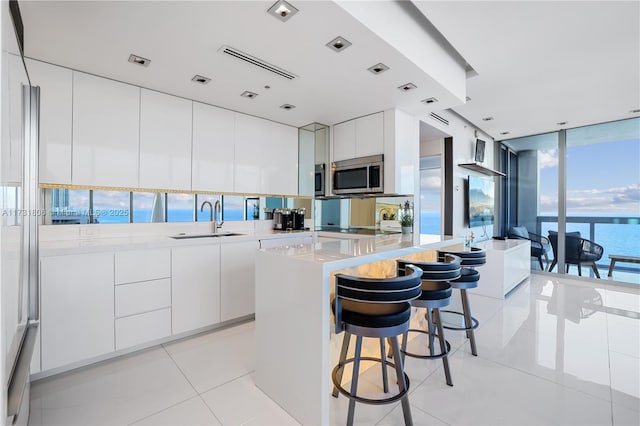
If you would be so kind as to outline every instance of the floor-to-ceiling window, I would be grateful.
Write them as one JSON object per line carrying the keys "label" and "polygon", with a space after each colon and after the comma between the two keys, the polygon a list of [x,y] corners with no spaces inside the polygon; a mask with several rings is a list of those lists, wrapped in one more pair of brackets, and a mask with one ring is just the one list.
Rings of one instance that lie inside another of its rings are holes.
{"label": "floor-to-ceiling window", "polygon": [[[598,272],[601,278],[607,278],[610,261],[609,255],[640,257],[640,138],[640,119],[635,118],[626,120],[587,126],[505,141],[505,145],[517,153],[518,165],[517,223],[531,231],[547,237],[555,232],[567,233],[565,239],[558,238],[549,253],[550,260],[565,267],[554,266],[553,272],[595,277]],[[612,279],[640,284],[640,269],[637,264],[622,262],[616,264],[612,274]],[[595,263],[595,272],[588,261],[582,264],[582,268],[578,268],[576,260],[585,259],[586,252]],[[584,250],[589,247],[594,250],[588,253]]]}
{"label": "floor-to-ceiling window", "polygon": [[441,162],[441,155],[435,155],[420,158],[420,234],[441,234],[441,215],[442,193]]}

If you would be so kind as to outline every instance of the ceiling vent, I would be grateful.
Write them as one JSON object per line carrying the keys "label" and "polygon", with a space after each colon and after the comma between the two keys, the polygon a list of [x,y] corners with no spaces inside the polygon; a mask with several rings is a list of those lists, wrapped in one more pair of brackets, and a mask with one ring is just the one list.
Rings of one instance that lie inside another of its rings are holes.
{"label": "ceiling vent", "polygon": [[340,36],[339,36],[334,39],[325,45],[328,47],[333,50],[337,52],[341,52],[353,44],[352,43]]}
{"label": "ceiling vent", "polygon": [[295,74],[289,72],[248,54],[226,45],[220,48],[219,52],[231,56],[255,66],[259,67],[263,69],[272,73],[290,80],[297,78]]}
{"label": "ceiling vent", "polygon": [[398,87],[399,90],[406,92],[417,88],[417,87],[415,84],[411,83],[407,83],[403,85]]}
{"label": "ceiling vent", "polygon": [[242,97],[246,97],[247,98],[252,99],[258,96],[259,95],[253,92],[248,91],[244,91],[241,95]]}
{"label": "ceiling vent", "polygon": [[196,75],[190,80],[196,83],[202,84],[204,85],[210,82],[211,80],[211,79],[200,75]]}
{"label": "ceiling vent", "polygon": [[389,68],[389,67],[382,63],[379,63],[375,65],[368,68],[368,70],[374,74],[380,74],[390,69]]}
{"label": "ceiling vent", "polygon": [[430,115],[430,117],[448,126],[449,125],[449,121],[446,119],[432,112],[428,115]]}
{"label": "ceiling vent", "polygon": [[148,67],[151,61],[152,60],[148,59],[132,54],[129,55],[128,61],[132,63],[146,67]]}

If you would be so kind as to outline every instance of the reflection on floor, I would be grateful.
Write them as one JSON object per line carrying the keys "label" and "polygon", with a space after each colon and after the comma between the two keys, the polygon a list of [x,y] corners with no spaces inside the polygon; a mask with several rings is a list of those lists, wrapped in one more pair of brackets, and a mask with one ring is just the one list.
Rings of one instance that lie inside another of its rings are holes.
{"label": "reflection on floor", "polygon": [[[530,282],[521,285],[505,301],[470,295],[474,314],[480,321],[477,337],[479,357],[473,357],[462,333],[450,332],[447,336],[452,346],[451,365],[454,387],[447,387],[440,361],[407,359],[407,372],[411,379],[410,399],[414,423],[422,425],[640,425],[640,290],[614,286],[607,280],[595,284],[534,273]],[[224,330],[153,348],[143,352],[35,383],[33,383],[30,425],[202,425],[233,424],[273,425],[296,424],[295,420],[253,385],[255,360],[254,322]],[[356,424],[403,425],[402,412],[398,404],[381,406],[356,404]],[[331,424],[345,424],[347,399],[333,399]],[[363,374],[362,386],[374,393],[379,368],[372,368]],[[286,380],[286,362],[278,366]]]}

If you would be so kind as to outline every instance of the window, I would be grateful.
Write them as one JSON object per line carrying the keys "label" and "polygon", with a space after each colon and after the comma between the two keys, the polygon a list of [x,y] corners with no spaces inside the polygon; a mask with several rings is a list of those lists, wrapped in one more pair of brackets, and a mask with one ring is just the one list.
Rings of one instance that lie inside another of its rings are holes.
{"label": "window", "polygon": [[245,201],[245,216],[247,221],[254,220],[258,220],[260,211],[259,210],[260,206],[260,202],[259,198],[247,198]]}
{"label": "window", "polygon": [[244,220],[244,197],[240,196],[222,196],[223,221],[239,221]]}
{"label": "window", "polygon": [[45,224],[84,224],[91,223],[92,216],[90,214],[90,190],[55,189],[50,189],[45,195],[45,208],[47,211],[45,218]]}
{"label": "window", "polygon": [[420,158],[420,234],[430,234],[441,235],[441,197],[442,189],[441,166],[441,155],[429,156]]}
{"label": "window", "polygon": [[131,192],[107,191],[93,191],[92,223],[130,223],[130,210]]}
{"label": "window", "polygon": [[177,194],[169,193],[166,197],[166,202],[167,222],[193,222],[195,217],[195,196],[192,194]]}
{"label": "window", "polygon": [[132,222],[135,223],[165,222],[165,215],[164,200],[165,194],[161,193],[132,192],[132,211],[133,209]]}

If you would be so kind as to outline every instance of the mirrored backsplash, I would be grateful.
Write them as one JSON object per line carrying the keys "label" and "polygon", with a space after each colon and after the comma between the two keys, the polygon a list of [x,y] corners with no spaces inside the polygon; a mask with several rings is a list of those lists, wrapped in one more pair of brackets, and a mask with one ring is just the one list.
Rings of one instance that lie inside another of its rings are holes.
{"label": "mirrored backsplash", "polygon": [[308,198],[223,194],[214,195],[210,194],[122,191],[94,189],[43,188],[41,201],[43,224],[47,225],[80,224],[115,224],[138,223],[187,222],[203,222],[211,220],[212,210],[209,206],[219,201],[222,208],[222,217],[224,221],[248,221],[270,219],[269,214],[275,208],[306,208],[308,218],[313,218],[312,200]]}
{"label": "mirrored backsplash", "polygon": [[[408,215],[413,221],[413,195],[399,195],[397,196],[363,197],[314,199],[314,225],[316,230],[374,234],[379,233],[401,233],[401,217]],[[408,205],[409,209],[404,208]]]}

